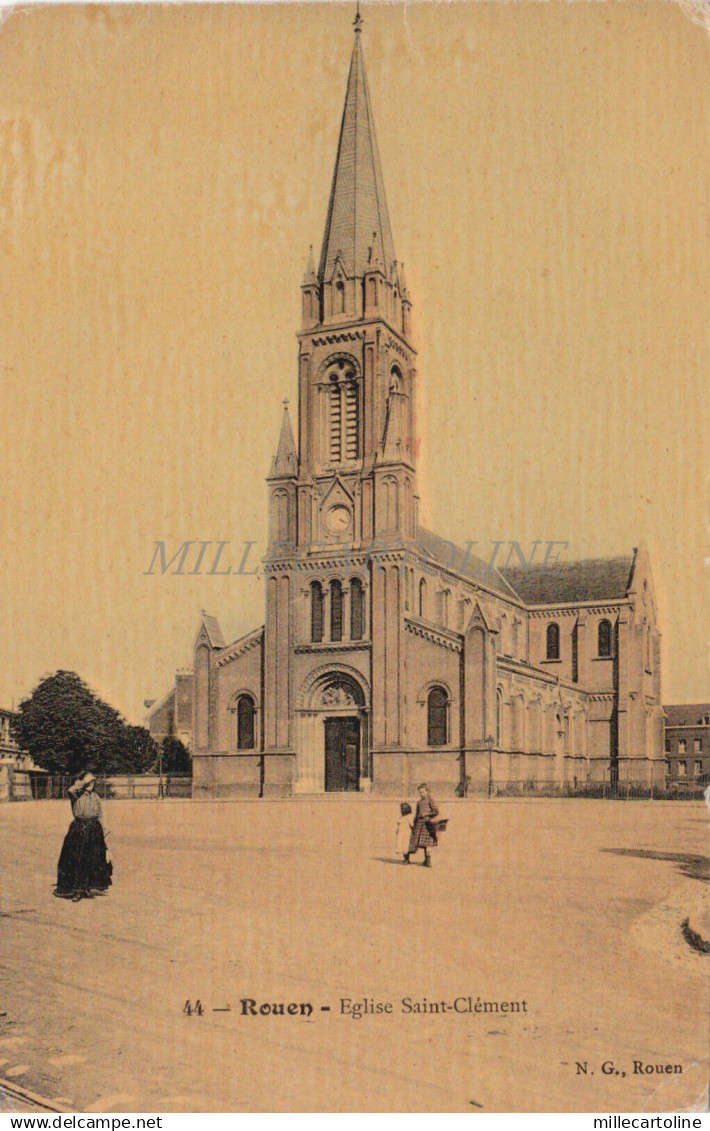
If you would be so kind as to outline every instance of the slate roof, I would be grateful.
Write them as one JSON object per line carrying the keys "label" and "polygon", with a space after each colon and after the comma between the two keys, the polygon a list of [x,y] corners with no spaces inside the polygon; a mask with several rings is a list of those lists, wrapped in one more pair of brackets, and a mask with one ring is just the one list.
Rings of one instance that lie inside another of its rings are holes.
{"label": "slate roof", "polygon": [[225,647],[225,641],[219,624],[216,618],[203,612],[201,623],[206,629],[212,647],[216,649],[221,649]]}
{"label": "slate roof", "polygon": [[550,563],[546,566],[532,566],[528,569],[520,567],[507,567],[500,571],[525,604],[534,605],[600,601],[625,598],[629,586],[634,558],[633,555],[606,559],[597,558],[576,561]]}
{"label": "slate roof", "polygon": [[289,477],[297,475],[298,469],[298,460],[289,413],[287,404],[285,404],[279,441],[277,452],[272,463],[269,478]]}
{"label": "slate roof", "polygon": [[417,542],[427,556],[440,565],[469,578],[509,599],[516,599],[517,594],[499,570],[490,567],[488,562],[419,525]]}
{"label": "slate roof", "polygon": [[666,715],[666,727],[702,725],[702,718],[710,715],[710,703],[694,703],[690,704],[682,704],[664,705],[663,709]]}
{"label": "slate roof", "polygon": [[354,42],[336,160],[318,272],[320,282],[332,279],[336,259],[340,253],[347,277],[362,276],[367,267],[371,245],[386,275],[391,270],[395,255],[365,73],[358,24]]}

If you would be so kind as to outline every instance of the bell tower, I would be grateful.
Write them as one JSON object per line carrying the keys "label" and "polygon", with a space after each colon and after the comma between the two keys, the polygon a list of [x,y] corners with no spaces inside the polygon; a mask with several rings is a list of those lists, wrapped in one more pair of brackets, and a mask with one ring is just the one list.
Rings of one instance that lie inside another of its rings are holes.
{"label": "bell tower", "polygon": [[297,544],[344,542],[356,547],[375,539],[397,543],[416,538],[416,492],[413,454],[415,354],[411,341],[411,304],[401,265],[396,261],[361,46],[362,20],[358,11],[354,23],[354,42],[324,234],[317,270],[310,250],[302,286],[302,323],[299,335],[299,472],[297,486]]}
{"label": "bell tower", "polygon": [[295,440],[286,408],[276,455],[269,475],[270,511],[264,646],[264,732],[266,753],[295,753],[295,792],[318,792],[338,781],[367,790],[373,781],[373,754],[401,746],[401,693],[405,596],[401,565],[418,532],[414,447],[415,352],[411,338],[411,304],[402,268],[395,255],[361,46],[362,20],[358,11],[354,23],[354,40],[322,245],[317,262],[310,248],[302,284],[302,316],[298,339],[298,420]]}

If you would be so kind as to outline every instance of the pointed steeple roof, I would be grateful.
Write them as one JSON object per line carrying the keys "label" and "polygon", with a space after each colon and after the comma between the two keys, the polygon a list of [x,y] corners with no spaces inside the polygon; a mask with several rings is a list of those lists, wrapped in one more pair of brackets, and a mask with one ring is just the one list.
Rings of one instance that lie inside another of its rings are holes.
{"label": "pointed steeple roof", "polygon": [[217,619],[202,610],[201,620],[198,630],[196,642],[206,641],[213,649],[218,650],[225,647],[225,643],[223,635]]}
{"label": "pointed steeple roof", "polygon": [[284,412],[277,452],[272,464],[269,478],[287,477],[297,475],[298,467],[298,459],[288,409],[288,401],[284,400]]}
{"label": "pointed steeple roof", "polygon": [[375,232],[375,250],[387,272],[395,257],[388,213],[360,41],[360,27],[362,20],[358,13],[355,20],[355,41],[351,61],[335,166],[318,273],[320,282],[330,280],[339,252],[348,277],[361,276],[366,271]]}

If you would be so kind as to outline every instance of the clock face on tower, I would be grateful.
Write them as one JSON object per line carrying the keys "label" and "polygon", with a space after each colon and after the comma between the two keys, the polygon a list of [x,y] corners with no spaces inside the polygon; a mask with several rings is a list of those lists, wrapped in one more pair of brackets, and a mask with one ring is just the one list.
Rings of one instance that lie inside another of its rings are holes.
{"label": "clock face on tower", "polygon": [[336,504],[327,511],[325,517],[325,523],[326,527],[330,533],[338,535],[343,533],[349,528],[351,520],[351,513],[349,508],[342,504]]}

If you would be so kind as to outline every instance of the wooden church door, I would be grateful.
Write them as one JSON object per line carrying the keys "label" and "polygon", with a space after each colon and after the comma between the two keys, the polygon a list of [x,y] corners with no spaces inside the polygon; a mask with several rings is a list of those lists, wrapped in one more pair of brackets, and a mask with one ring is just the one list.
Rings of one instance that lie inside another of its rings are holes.
{"label": "wooden church door", "polygon": [[325,791],[358,791],[360,774],[360,719],[351,717],[335,717],[325,719]]}

